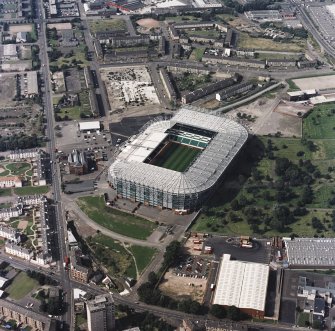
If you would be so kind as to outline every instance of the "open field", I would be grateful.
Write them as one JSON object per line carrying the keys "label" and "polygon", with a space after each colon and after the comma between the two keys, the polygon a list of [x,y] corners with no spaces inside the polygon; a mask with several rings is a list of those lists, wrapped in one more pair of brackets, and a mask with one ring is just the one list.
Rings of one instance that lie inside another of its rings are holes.
{"label": "open field", "polygon": [[220,34],[220,32],[216,30],[212,29],[208,29],[210,30],[194,30],[196,31],[189,30],[185,33],[189,36],[198,36],[212,38],[219,38]]}
{"label": "open field", "polygon": [[0,197],[5,196],[11,196],[12,194],[12,190],[9,188],[1,188],[0,191]]}
{"label": "open field", "polygon": [[148,247],[133,245],[129,247],[129,249],[132,253],[135,259],[137,264],[138,272],[141,273],[149,264],[153,258],[156,252],[156,249],[155,249]]}
{"label": "open field", "polygon": [[262,38],[254,38],[250,37],[247,33],[240,33],[240,35],[238,43],[238,47],[241,48],[261,50],[282,51],[284,50],[290,52],[299,52],[303,51],[306,47],[306,43],[301,41],[297,42],[288,43],[282,42],[276,42],[270,39]]}
{"label": "open field", "polygon": [[198,149],[172,142],[167,145],[150,163],[155,165],[161,167],[180,172],[184,172],[201,151],[202,150]]}
{"label": "open field", "polygon": [[108,31],[113,31],[122,30],[126,31],[127,29],[127,25],[125,21],[123,19],[119,18],[114,18],[116,19],[96,20],[89,20],[89,26],[92,33]]}
{"label": "open field", "polygon": [[49,191],[49,187],[47,186],[27,186],[23,187],[15,188],[14,189],[15,194],[20,195],[27,195],[40,194],[44,194],[48,192]]}
{"label": "open field", "polygon": [[25,272],[20,272],[14,279],[12,283],[6,290],[6,292],[8,292],[10,298],[17,300],[21,299],[24,297],[35,288],[37,288],[38,284],[36,280],[29,277],[27,275]]}
{"label": "open field", "polygon": [[103,197],[99,196],[88,196],[84,197],[80,197],[77,202],[80,208],[95,222],[105,227],[110,230],[121,234],[126,236],[135,238],[140,239],[146,239],[152,232],[156,226],[154,223],[134,215],[123,212],[106,206]]}
{"label": "open field", "polygon": [[120,277],[125,275],[136,279],[136,270],[133,258],[127,251],[121,243],[101,234],[98,234],[86,240],[93,251],[96,258],[107,267],[110,273],[115,276],[120,276]]}
{"label": "open field", "polygon": [[33,25],[31,24],[26,24],[12,25],[12,23],[9,27],[9,31],[12,33],[25,32],[32,32],[33,30]]}
{"label": "open field", "polygon": [[302,78],[292,80],[295,85],[302,90],[315,89],[319,90],[331,88],[335,88],[335,75],[326,75],[322,76],[318,76],[314,77]]}
{"label": "open field", "polygon": [[158,28],[159,26],[159,21],[156,20],[151,18],[146,18],[136,21],[136,23],[140,26],[149,29],[154,28]]}
{"label": "open field", "polygon": [[192,60],[201,61],[202,58],[206,49],[207,48],[198,47],[200,48],[193,49],[192,53],[190,55],[189,59]]}
{"label": "open field", "polygon": [[[159,288],[164,294],[169,296],[175,299],[184,299],[189,298],[198,302],[201,303],[203,298],[206,287],[207,279],[202,279],[186,277],[181,277],[174,274],[169,270],[164,276]],[[191,282],[195,286],[190,286]]]}
{"label": "open field", "polygon": [[[305,138],[318,139],[335,139],[335,103],[331,103],[329,104],[319,105],[314,108],[313,112],[308,115],[304,120],[303,125],[303,133]],[[331,142],[334,148],[335,142]]]}

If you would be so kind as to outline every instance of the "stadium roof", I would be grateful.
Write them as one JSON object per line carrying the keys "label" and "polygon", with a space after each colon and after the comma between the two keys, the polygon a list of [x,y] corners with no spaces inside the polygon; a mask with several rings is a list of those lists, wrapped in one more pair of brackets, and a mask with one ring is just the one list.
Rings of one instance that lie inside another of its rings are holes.
{"label": "stadium roof", "polygon": [[265,311],[265,304],[267,291],[269,272],[269,266],[264,264],[240,261],[234,260],[230,260],[230,254],[224,254],[221,263],[213,304],[216,304],[228,306],[235,306],[239,308],[252,309],[261,311]]}
{"label": "stadium roof", "polygon": [[334,253],[335,249],[335,238],[296,238],[293,240],[285,240],[286,252],[288,260],[289,265],[300,266],[320,266],[335,267],[335,257]]}
{"label": "stadium roof", "polygon": [[[214,185],[247,140],[248,135],[247,131],[244,127],[237,123],[224,117],[220,117],[197,111],[190,106],[185,106],[173,117],[169,120],[164,120],[155,122],[150,125],[134,139],[126,145],[110,168],[110,176],[121,178],[133,182],[142,183],[144,186],[151,187],[167,192],[183,194],[197,193],[209,189]],[[173,127],[177,123],[212,131],[217,133],[207,146],[188,169],[184,173],[167,169],[143,162],[165,137],[167,136],[166,129]]]}

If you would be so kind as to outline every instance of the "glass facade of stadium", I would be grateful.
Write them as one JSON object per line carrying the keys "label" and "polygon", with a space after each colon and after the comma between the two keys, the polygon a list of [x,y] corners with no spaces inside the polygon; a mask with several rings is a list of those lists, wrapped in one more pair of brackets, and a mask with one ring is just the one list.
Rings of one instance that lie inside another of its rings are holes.
{"label": "glass facade of stadium", "polygon": [[[125,143],[116,159],[109,168],[109,181],[119,197],[126,198],[147,205],[187,212],[195,210],[202,206],[205,200],[213,193],[229,165],[240,151],[248,137],[248,132],[244,127],[237,123],[224,117],[219,117],[196,111],[189,107],[180,109],[170,120],[164,120],[151,123],[145,130]],[[172,170],[159,166],[150,163],[151,159],[157,155],[157,147],[168,140],[202,150],[186,169],[182,172]]]}
{"label": "glass facade of stadium", "polygon": [[211,192],[211,189],[203,192],[198,192],[185,194],[181,192],[182,193],[174,193],[158,189],[153,187],[149,187],[135,182],[129,182],[128,180],[120,178],[113,178],[113,185],[116,190],[118,195],[124,198],[130,199],[130,200],[143,203],[143,204],[177,210],[194,210],[199,208]]}

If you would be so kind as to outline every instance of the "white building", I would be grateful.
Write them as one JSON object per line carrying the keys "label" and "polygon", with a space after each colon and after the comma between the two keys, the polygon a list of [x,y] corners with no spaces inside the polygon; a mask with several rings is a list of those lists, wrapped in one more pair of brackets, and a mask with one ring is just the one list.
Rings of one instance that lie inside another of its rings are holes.
{"label": "white building", "polygon": [[36,260],[35,260],[38,265],[44,266],[48,264],[52,261],[52,257],[48,254],[44,254],[43,252],[40,253],[36,255]]}
{"label": "white building", "polygon": [[12,208],[8,208],[0,209],[0,219],[4,220],[8,220],[13,217],[17,217],[21,215],[22,215],[22,206],[20,205],[17,206]]}
{"label": "white building", "polygon": [[264,317],[267,290],[269,273],[269,266],[264,264],[232,260],[230,254],[224,254],[221,262],[213,303],[216,304],[226,306],[236,306],[249,315],[253,317],[260,318]]}
{"label": "white building", "polygon": [[21,179],[17,176],[8,176],[6,177],[0,177],[0,188],[5,188],[18,187],[22,187],[22,183]]}
{"label": "white building", "polygon": [[17,204],[19,205],[28,206],[35,206],[40,205],[41,202],[45,202],[46,201],[46,197],[43,195],[32,195],[30,196],[19,196],[17,200]]}
{"label": "white building", "polygon": [[25,260],[29,260],[32,259],[33,255],[33,252],[30,250],[21,246],[8,242],[6,242],[5,247],[5,252],[10,255],[16,256]]}
{"label": "white building", "polygon": [[1,225],[0,226],[0,237],[7,239],[17,244],[21,242],[21,236],[19,232],[15,229],[14,228]]}
{"label": "white building", "polygon": [[40,152],[40,150],[38,149],[24,149],[22,150],[18,149],[20,150],[15,150],[10,152],[9,156],[10,160],[18,161],[24,159],[33,159],[37,158],[37,157]]}
{"label": "white building", "polygon": [[86,121],[84,122],[79,122],[79,131],[83,132],[92,131],[99,131],[100,129],[100,122],[98,121]]}

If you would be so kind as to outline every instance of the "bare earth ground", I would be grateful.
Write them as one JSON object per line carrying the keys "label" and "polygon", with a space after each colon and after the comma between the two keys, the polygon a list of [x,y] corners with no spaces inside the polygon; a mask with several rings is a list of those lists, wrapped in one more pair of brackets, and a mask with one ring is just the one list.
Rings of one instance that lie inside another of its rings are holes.
{"label": "bare earth ground", "polygon": [[24,220],[20,221],[17,228],[20,230],[25,230],[28,224],[28,221]]}
{"label": "bare earth ground", "polygon": [[10,25],[9,27],[9,31],[13,33],[22,32],[32,32],[32,25],[30,24],[23,24],[21,25]]}
{"label": "bare earth ground", "polygon": [[306,78],[296,79],[292,81],[302,90],[313,89],[315,89],[320,90],[330,88],[335,88],[335,75],[329,75],[325,76],[322,76]]}
{"label": "bare earth ground", "polygon": [[16,92],[16,80],[14,74],[13,76],[3,75],[0,74],[0,107],[3,106],[7,106],[12,103],[12,98],[15,96]]}
{"label": "bare earth ground", "polygon": [[136,22],[136,23],[142,27],[150,29],[153,28],[158,28],[159,26],[159,21],[156,20],[151,18],[144,18],[146,19],[141,19]]}
{"label": "bare earth ground", "polygon": [[0,173],[4,173],[2,172],[6,171],[1,165],[0,167]]}
{"label": "bare earth ground", "polygon": [[[201,303],[203,299],[204,294],[206,287],[207,279],[199,279],[187,277],[182,277],[174,275],[170,270],[164,275],[164,279],[159,287],[162,292],[167,295],[174,298],[184,298],[188,297]],[[194,286],[190,286],[189,284],[194,284]]]}
{"label": "bare earth ground", "polygon": [[[280,131],[283,136],[291,137],[294,136],[301,137],[302,121],[297,115],[298,110],[302,112],[306,107],[299,105],[294,105],[290,103],[279,102],[275,99],[261,98],[249,104],[242,106],[227,113],[226,116],[234,120],[237,120],[253,133],[256,133],[261,135],[274,134]],[[251,115],[254,119],[254,121],[241,120],[237,117],[237,113]]]}

